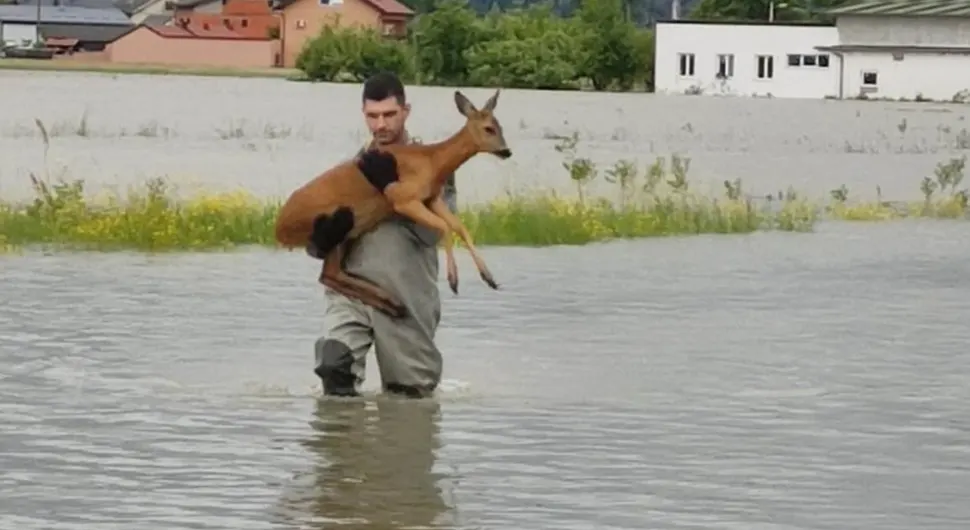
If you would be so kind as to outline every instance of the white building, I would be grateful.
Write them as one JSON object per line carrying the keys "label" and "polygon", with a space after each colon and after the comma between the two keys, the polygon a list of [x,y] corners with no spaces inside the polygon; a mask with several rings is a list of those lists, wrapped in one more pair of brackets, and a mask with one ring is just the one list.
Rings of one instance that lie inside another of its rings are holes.
{"label": "white building", "polygon": [[863,95],[880,98],[949,100],[959,93],[970,93],[970,3],[964,0],[869,0],[831,11],[836,18],[835,26],[767,22],[727,22],[677,20],[656,23],[655,88],[658,93],[690,93],[807,98],[854,98]]}
{"label": "white building", "polygon": [[838,30],[832,25],[753,22],[728,22],[676,20],[657,23],[654,73],[655,91],[659,93],[682,93],[746,96],[769,96],[788,98],[818,98],[838,96],[838,67],[830,52],[820,52],[816,47],[838,45]]}
{"label": "white building", "polygon": [[840,96],[847,98],[858,97],[861,92],[873,98],[914,99],[920,97],[933,100],[952,100],[957,93],[970,91],[970,3],[963,0],[871,0],[831,11],[836,16],[839,41],[837,45],[819,48],[841,57]]}

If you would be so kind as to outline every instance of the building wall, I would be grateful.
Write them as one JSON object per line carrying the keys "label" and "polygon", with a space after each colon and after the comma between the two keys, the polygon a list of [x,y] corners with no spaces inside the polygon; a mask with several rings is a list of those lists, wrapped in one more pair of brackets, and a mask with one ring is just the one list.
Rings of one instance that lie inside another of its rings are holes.
{"label": "building wall", "polygon": [[109,44],[107,51],[112,63],[130,63],[188,66],[207,66],[249,68],[264,68],[274,66],[274,60],[278,49],[278,41],[260,40],[229,40],[186,38],[163,38],[145,27],[141,27]]}
{"label": "building wall", "polygon": [[901,45],[967,46],[970,42],[970,18],[918,17],[839,16],[836,23],[841,44]]}
{"label": "building wall", "polygon": [[345,0],[341,3],[331,0],[331,5],[321,4],[319,0],[299,0],[283,10],[283,59],[285,67],[293,68],[298,55],[307,41],[317,36],[325,26],[337,24],[338,19],[341,26],[361,26],[379,28],[381,21],[379,13],[372,7],[359,0]]}
{"label": "building wall", "polygon": [[[838,41],[838,30],[830,26],[801,26],[777,24],[724,24],[672,22],[656,24],[655,85],[657,93],[698,93],[710,95],[765,96],[801,98],[820,98],[839,95],[839,58],[817,50],[816,46],[835,45]],[[719,80],[718,73],[723,61],[727,77]],[[797,66],[789,65],[789,55],[795,55]]]}
{"label": "building wall", "polygon": [[858,97],[861,92],[865,92],[868,97],[900,99],[916,99],[920,97],[935,100],[951,100],[957,92],[970,90],[970,55],[955,55],[908,53],[897,55],[902,60],[897,60],[892,53],[866,53],[852,52],[844,54],[844,97],[849,98]]}
{"label": "building wall", "polygon": [[37,40],[37,35],[36,26],[32,24],[12,23],[0,23],[0,36],[5,44],[14,45],[23,45],[26,41],[28,45],[31,44]]}

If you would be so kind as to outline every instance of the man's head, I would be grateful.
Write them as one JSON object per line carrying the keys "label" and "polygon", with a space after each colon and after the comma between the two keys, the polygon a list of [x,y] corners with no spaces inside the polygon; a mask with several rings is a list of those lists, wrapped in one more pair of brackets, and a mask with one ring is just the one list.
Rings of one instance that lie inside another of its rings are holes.
{"label": "man's head", "polygon": [[372,76],[365,81],[363,88],[363,111],[366,123],[376,142],[380,144],[391,144],[399,141],[404,133],[406,120],[409,114],[410,106],[406,101],[404,88],[399,78],[392,73],[382,72]]}

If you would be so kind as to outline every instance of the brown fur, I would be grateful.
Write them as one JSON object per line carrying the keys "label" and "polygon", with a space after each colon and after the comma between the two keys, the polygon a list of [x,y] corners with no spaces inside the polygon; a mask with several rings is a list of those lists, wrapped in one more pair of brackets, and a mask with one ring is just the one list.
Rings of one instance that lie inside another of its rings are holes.
{"label": "brown fur", "polygon": [[443,142],[425,145],[391,145],[377,147],[378,152],[391,154],[396,162],[398,179],[387,186],[382,194],[365,176],[355,160],[342,163],[323,173],[293,192],[281,209],[276,226],[276,239],[284,248],[304,247],[310,244],[315,221],[321,215],[332,216],[341,209],[353,212],[353,226],[343,240],[323,257],[324,262],[319,281],[337,292],[354,298],[396,317],[404,316],[405,310],[402,304],[383,289],[369,281],[346,273],[342,267],[346,242],[371,230],[395,212],[406,216],[423,225],[439,231],[444,239],[449,286],[457,293],[457,270],[454,260],[452,234],[456,231],[466,245],[484,281],[493,288],[498,287],[476,248],[467,230],[456,216],[450,213],[441,198],[442,190],[448,176],[479,152],[490,152],[504,159],[511,156],[498,122],[491,113],[497,104],[498,90],[479,111],[461,93],[455,91],[455,101],[458,111],[468,118],[463,128]]}

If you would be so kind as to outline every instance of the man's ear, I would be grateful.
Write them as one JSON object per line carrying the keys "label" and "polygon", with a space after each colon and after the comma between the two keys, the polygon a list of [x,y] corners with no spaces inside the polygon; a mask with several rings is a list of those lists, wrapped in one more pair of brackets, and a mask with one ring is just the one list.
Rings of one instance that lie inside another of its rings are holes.
{"label": "man's ear", "polygon": [[409,115],[411,110],[411,104],[409,103],[405,103],[402,108],[404,116],[406,119]]}

